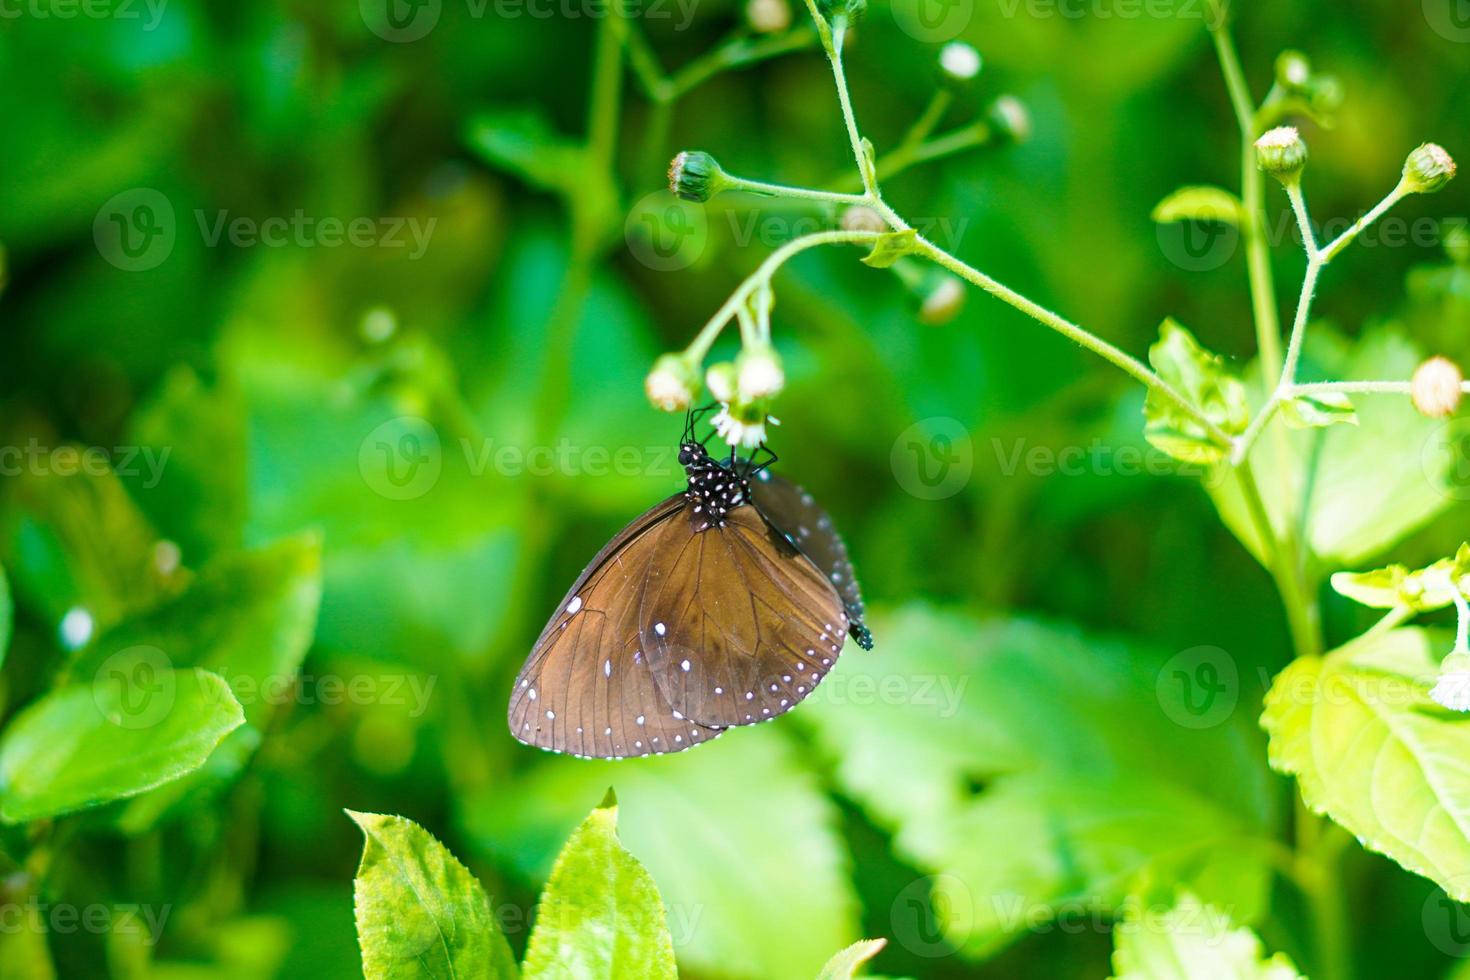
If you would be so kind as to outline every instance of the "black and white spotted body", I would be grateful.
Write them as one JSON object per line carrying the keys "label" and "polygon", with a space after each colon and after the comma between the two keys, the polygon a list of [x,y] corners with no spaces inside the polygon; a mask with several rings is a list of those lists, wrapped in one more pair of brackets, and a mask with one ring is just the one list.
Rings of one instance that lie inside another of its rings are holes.
{"label": "black and white spotted body", "polygon": [[751,500],[750,484],[745,477],[714,459],[700,443],[687,441],[680,445],[679,460],[686,472],[688,487],[684,495],[691,503],[690,516],[695,531],[702,531],[712,527],[725,527],[729,512]]}

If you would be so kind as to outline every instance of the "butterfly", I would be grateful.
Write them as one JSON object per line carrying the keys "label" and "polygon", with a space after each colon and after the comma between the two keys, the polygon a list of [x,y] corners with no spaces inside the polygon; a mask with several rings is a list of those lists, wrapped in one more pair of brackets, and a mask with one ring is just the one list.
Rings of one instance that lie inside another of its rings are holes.
{"label": "butterfly", "polygon": [[726,729],[771,720],[803,700],[831,670],[849,633],[865,650],[873,646],[850,558],[829,517],[807,492],[769,471],[775,455],[759,466],[751,459],[718,460],[695,438],[692,414],[678,452],[689,486],[635,519],[597,554],[568,591],[537,640],[512,689],[507,716],[512,735],[526,744],[583,757],[618,758],[680,751],[717,737]]}

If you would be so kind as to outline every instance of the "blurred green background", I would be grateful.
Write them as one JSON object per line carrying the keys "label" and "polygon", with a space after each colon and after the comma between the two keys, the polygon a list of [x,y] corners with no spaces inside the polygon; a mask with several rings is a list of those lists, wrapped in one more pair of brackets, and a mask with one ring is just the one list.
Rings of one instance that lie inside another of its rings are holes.
{"label": "blurred green background", "polygon": [[[386,21],[382,4],[164,2],[82,9],[35,0],[0,21],[1,444],[0,554],[15,600],[15,628],[0,684],[5,716],[130,638],[233,677],[291,678],[280,697],[243,697],[248,723],[188,786],[2,832],[8,900],[168,910],[158,936],[53,927],[47,943],[59,977],[355,976],[351,883],[362,838],[341,808],[403,814],[429,827],[481,877],[518,952],[538,889],[566,833],[615,785],[624,840],[658,881],[687,977],[808,978],[840,946],[864,935],[889,938],[873,969],[892,976],[1107,976],[1110,908],[1136,876],[1202,891],[1310,971],[1309,935],[1264,853],[1291,811],[1290,785],[1267,771],[1257,708],[1290,649],[1272,582],[1219,522],[1195,479],[1126,471],[1127,452],[1155,458],[1141,437],[1142,393],[1109,367],[979,293],[947,327],[922,326],[902,281],[837,249],[804,254],[779,275],[774,331],[790,375],[772,442],[785,473],[812,488],[845,533],[873,612],[876,651],[850,651],[813,706],[681,756],[608,765],[547,756],[513,742],[503,720],[510,681],[565,586],[615,530],[682,482],[671,452],[682,422],[646,406],[641,379],[659,351],[680,348],[769,250],[823,216],[749,199],[671,212],[662,170],[679,149],[705,148],[741,175],[816,185],[851,168],[826,64],[811,47],[708,80],[660,114],[626,72],[619,92],[590,77],[601,7],[433,1]],[[1243,257],[1230,239],[1202,258],[1148,218],[1153,204],[1182,183],[1237,183],[1239,143],[1199,4],[1060,3],[960,0],[958,30],[986,59],[945,126],[971,121],[1002,91],[1020,96],[1034,120],[1029,143],[970,152],[889,181],[889,201],[966,260],[1136,353],[1170,314],[1240,364],[1254,353]],[[1430,138],[1470,154],[1470,25],[1452,3],[1240,2],[1235,33],[1258,96],[1281,49],[1298,47],[1342,81],[1347,100],[1332,130],[1304,124],[1313,153],[1306,188],[1318,220],[1354,218],[1392,186],[1407,149]],[[1463,364],[1470,353],[1470,274],[1443,256],[1444,216],[1466,213],[1465,181],[1394,212],[1419,238],[1368,240],[1329,271],[1317,315],[1351,335],[1392,320]],[[1423,912],[1435,889],[1384,859],[1355,853],[1346,880],[1361,974],[1439,975],[1463,947],[1438,941]],[[859,120],[881,150],[899,138],[936,88],[937,37],[913,37],[903,11],[878,2],[858,28],[848,65]],[[1168,658],[1204,647],[1221,650],[1238,677],[1230,711],[1204,728],[1182,725],[1157,679]],[[745,29],[737,2],[649,8],[636,28],[670,71]],[[939,500],[914,481],[913,425],[951,432],[962,474]],[[610,167],[578,150],[594,89],[621,109]],[[1460,505],[1394,552],[1410,564],[1448,554],[1464,534]],[[1067,473],[1008,460],[1079,447],[1095,460]],[[1303,260],[1284,232],[1275,253],[1283,297],[1294,293]],[[1327,606],[1329,639],[1341,640],[1366,622],[1339,600]],[[646,235],[690,234],[673,258]]]}

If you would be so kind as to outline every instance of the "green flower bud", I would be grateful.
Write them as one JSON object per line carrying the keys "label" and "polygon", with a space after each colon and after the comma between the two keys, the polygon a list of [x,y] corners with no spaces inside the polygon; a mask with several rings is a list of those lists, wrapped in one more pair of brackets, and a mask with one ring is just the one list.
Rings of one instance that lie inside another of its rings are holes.
{"label": "green flower bud", "polygon": [[1300,91],[1306,88],[1312,77],[1310,60],[1302,53],[1295,50],[1286,50],[1278,57],[1275,66],[1277,84],[1290,91]]}
{"label": "green flower bud", "polygon": [[856,22],[865,13],[867,5],[866,0],[817,0],[817,7],[822,16],[830,23],[839,17],[843,17],[850,23]]}
{"label": "green flower bud", "polygon": [[1257,161],[1260,169],[1273,175],[1285,185],[1290,186],[1298,181],[1307,161],[1308,153],[1306,145],[1296,127],[1282,126],[1271,130],[1261,136],[1255,143]]}
{"label": "green flower bud", "polygon": [[738,386],[738,371],[735,364],[731,362],[721,362],[711,366],[706,372],[705,383],[712,396],[718,401],[727,403],[733,401],[736,397]]}
{"label": "green flower bud", "polygon": [[1409,191],[1413,193],[1433,193],[1442,189],[1454,178],[1457,168],[1456,163],[1443,147],[1433,143],[1424,143],[1410,153],[1403,168],[1403,177]]}
{"label": "green flower bud", "polygon": [[773,397],[784,387],[784,371],[779,357],[769,344],[743,349],[735,362],[738,373],[737,392],[739,400],[748,402]]}
{"label": "green flower bud", "polygon": [[676,156],[671,163],[668,174],[670,190],[678,197],[685,200],[703,203],[724,190],[728,184],[728,178],[716,160],[710,154],[700,151],[683,151]]}
{"label": "green flower bud", "polygon": [[926,278],[927,293],[923,298],[919,313],[919,320],[927,325],[942,326],[954,320],[964,308],[967,293],[963,282],[950,273],[941,273],[938,275]]}
{"label": "green flower bud", "polygon": [[890,230],[883,218],[873,209],[864,205],[854,205],[847,208],[841,215],[840,222],[842,229],[846,231],[864,231],[884,233]]}
{"label": "green flower bud", "polygon": [[660,410],[672,412],[685,410],[691,405],[699,391],[699,367],[685,354],[668,353],[659,357],[645,380],[645,392],[651,403]]}
{"label": "green flower bud", "polygon": [[986,120],[999,140],[1012,143],[1023,143],[1029,140],[1032,130],[1030,115],[1024,104],[1016,97],[1009,95],[1002,95],[992,102],[986,112]]}
{"label": "green flower bud", "polygon": [[943,79],[952,86],[959,87],[966,85],[980,74],[983,63],[980,53],[971,45],[962,41],[954,41],[945,45],[940,51],[939,63]]}

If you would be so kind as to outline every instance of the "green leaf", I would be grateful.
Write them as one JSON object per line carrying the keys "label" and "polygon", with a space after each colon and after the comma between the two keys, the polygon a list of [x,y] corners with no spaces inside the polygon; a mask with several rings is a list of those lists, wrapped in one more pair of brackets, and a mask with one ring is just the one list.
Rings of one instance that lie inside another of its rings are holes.
{"label": "green leaf", "polygon": [[0,931],[0,980],[56,980],[56,972],[47,942],[46,902],[37,894],[22,895],[12,892],[6,898],[5,906],[8,916],[5,928]]}
{"label": "green leaf", "polygon": [[1288,424],[1298,428],[1324,427],[1337,424],[1358,425],[1358,417],[1352,401],[1344,394],[1332,392],[1323,392],[1301,396],[1283,401],[1281,409]]}
{"label": "green leaf", "polygon": [[[1179,879],[1207,898],[1248,918],[1262,909],[1270,874],[1266,857],[1276,808],[1251,711],[1242,710],[1236,664],[1222,651],[1207,647],[1166,660],[1143,648],[1084,636],[1071,629],[1021,621],[985,620],[915,606],[875,623],[886,652],[883,661],[844,656],[801,714],[816,724],[817,744],[836,761],[837,783],[877,824],[892,831],[897,856],[934,876],[927,882],[937,920],[948,941],[969,957],[984,957],[1035,926],[1040,916],[1062,905],[1075,911],[1081,902],[1107,915],[1142,878]],[[895,938],[906,947],[942,952],[943,947],[906,912],[894,917]],[[910,893],[919,905],[925,891]]]}
{"label": "green leaf", "polygon": [[1401,629],[1362,638],[1323,657],[1299,658],[1278,676],[1268,696],[1262,723],[1268,732],[1271,766],[1297,778],[1303,799],[1314,812],[1325,814],[1351,832],[1368,848],[1387,855],[1407,869],[1430,878],[1458,902],[1470,898],[1470,773],[1464,762],[1470,755],[1470,721],[1437,706],[1427,695],[1437,671],[1436,650],[1449,650],[1449,639],[1421,629]]}
{"label": "green leaf", "polygon": [[492,980],[517,976],[511,951],[494,918],[488,898],[478,880],[443,845],[415,822],[396,816],[348,811],[365,835],[364,850],[354,883],[354,905],[364,975],[370,980],[435,980],[442,978]]}
{"label": "green leaf", "polygon": [[1433,611],[1450,606],[1459,590],[1456,584],[1470,575],[1470,542],[1460,546],[1455,557],[1438,561],[1425,568],[1412,572],[1400,563],[1366,572],[1340,572],[1332,575],[1330,581],[1335,592],[1371,608],[1391,608],[1402,607],[1421,612]]}
{"label": "green leaf", "polygon": [[135,833],[152,825],[168,808],[196,791],[221,786],[234,778],[249,760],[283,694],[295,690],[295,680],[313,637],[321,593],[321,542],[318,534],[310,533],[289,537],[260,550],[222,556],[204,567],[185,593],[142,615],[127,620],[100,637],[85,650],[71,669],[75,676],[92,676],[106,664],[125,673],[140,661],[163,656],[175,667],[203,667],[222,676],[244,708],[247,724],[230,735],[204,768],[132,800],[118,819],[123,829]]}
{"label": "green leaf", "polygon": [[880,952],[887,943],[884,939],[860,940],[833,956],[823,967],[816,980],[852,980],[861,966]]}
{"label": "green leaf", "polygon": [[1187,186],[1176,190],[1156,205],[1151,216],[1153,221],[1161,223],[1184,221],[1220,222],[1238,227],[1244,223],[1244,207],[1236,196],[1221,188],[1210,186]]}
{"label": "green leaf", "polygon": [[535,107],[484,112],[473,117],[466,128],[465,139],[469,148],[490,164],[543,189],[570,193],[585,179],[590,171],[582,145],[557,133],[541,111]]}
{"label": "green leaf", "polygon": [[[155,549],[159,538],[109,468],[26,472],[9,482],[0,543],[16,593],[53,621],[59,621],[70,608],[85,608],[98,629],[105,628],[131,612],[145,609],[183,584],[181,577],[161,571]],[[54,452],[52,466],[60,467],[55,454],[75,449],[63,446]],[[76,455],[71,465],[82,466],[85,458]]]}
{"label": "green leaf", "polygon": [[[692,973],[777,980],[810,980],[834,951],[858,939],[858,904],[851,885],[847,855],[838,831],[839,813],[778,725],[742,731],[687,752],[663,757],[603,762],[551,758],[508,785],[499,786],[463,803],[466,828],[483,851],[517,867],[528,881],[544,876],[564,836],[614,780],[620,793],[619,834],[658,882],[669,913],[669,928],[680,963]],[[750,784],[731,773],[759,773],[761,806],[750,806]]]}
{"label": "green leaf", "polygon": [[202,765],[222,739],[245,721],[243,711],[220,676],[201,669],[170,670],[165,659],[147,658],[131,662],[126,669],[106,664],[89,683],[75,683],[51,691],[16,715],[0,738],[0,820],[13,823],[53,816],[112,800],[129,797],[183,776]]}
{"label": "green leaf", "polygon": [[1115,946],[1113,957],[1114,980],[1305,980],[1287,956],[1278,953],[1266,959],[1260,939],[1249,928],[1234,928],[1226,915],[1189,894],[1183,894],[1174,906],[1163,911],[1137,902],[1130,903],[1124,921],[1114,928]]}
{"label": "green leaf", "polygon": [[617,840],[617,802],[610,791],[606,799],[570,837],[559,855],[538,905],[524,964],[527,979],[596,977],[611,980],[654,980],[677,977],[674,953],[659,893],[651,875]]}
{"label": "green leaf", "polygon": [[888,232],[880,236],[874,243],[871,251],[861,261],[874,268],[890,268],[901,258],[918,252],[918,232],[914,229],[906,229],[901,231]]}
{"label": "green leaf", "polygon": [[[1244,385],[1226,371],[1222,359],[1201,347],[1191,333],[1172,319],[1166,319],[1161,327],[1159,340],[1150,348],[1149,359],[1155,370],[1213,423],[1229,435],[1240,435],[1248,426],[1250,415]],[[1226,450],[1209,437],[1204,427],[1175,403],[1151,388],[1145,402],[1145,436],[1156,448],[1181,461],[1208,464],[1223,460]]]}

